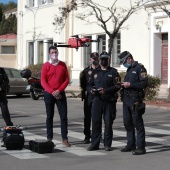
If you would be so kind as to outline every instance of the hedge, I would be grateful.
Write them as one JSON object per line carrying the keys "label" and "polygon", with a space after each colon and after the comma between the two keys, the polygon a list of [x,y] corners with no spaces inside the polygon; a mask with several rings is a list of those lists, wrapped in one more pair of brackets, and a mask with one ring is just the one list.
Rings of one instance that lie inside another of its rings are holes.
{"label": "hedge", "polygon": [[[156,76],[157,77],[149,75],[148,76],[148,86],[145,90],[145,99],[146,101],[155,100],[155,99],[158,95],[159,90],[160,88],[161,82],[160,78]],[[121,77],[122,82],[124,80],[125,72],[121,72],[119,73]]]}

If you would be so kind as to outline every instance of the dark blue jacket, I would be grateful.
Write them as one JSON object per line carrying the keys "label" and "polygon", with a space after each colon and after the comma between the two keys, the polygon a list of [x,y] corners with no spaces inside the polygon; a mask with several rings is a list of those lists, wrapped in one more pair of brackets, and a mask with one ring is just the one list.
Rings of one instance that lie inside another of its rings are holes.
{"label": "dark blue jacket", "polygon": [[101,68],[94,70],[91,77],[91,87],[92,89],[94,85],[96,89],[103,88],[105,89],[105,95],[109,95],[111,96],[115,95],[120,88],[118,88],[117,83],[120,82],[120,78],[119,74],[116,69],[109,66],[106,70],[102,70]]}

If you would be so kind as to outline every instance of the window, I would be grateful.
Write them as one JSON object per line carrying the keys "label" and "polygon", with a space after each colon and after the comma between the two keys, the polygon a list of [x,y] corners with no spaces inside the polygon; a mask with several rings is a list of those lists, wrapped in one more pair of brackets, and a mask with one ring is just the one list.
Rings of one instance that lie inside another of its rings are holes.
{"label": "window", "polygon": [[50,4],[48,3],[53,3],[53,0],[38,0],[39,5]]}
{"label": "window", "polygon": [[[91,52],[91,44],[90,42],[89,47],[84,47],[83,50],[83,61],[82,59],[83,63],[83,67],[85,67],[89,65],[89,59]],[[84,38],[88,38],[92,39],[92,37],[91,36],[87,36]]]}
{"label": "window", "polygon": [[117,36],[114,41],[112,52],[112,57],[113,55],[112,60],[112,66],[115,66],[113,67],[118,66],[119,66],[119,59],[117,57],[121,52],[121,34],[119,33],[118,32]]}
{"label": "window", "polygon": [[53,3],[53,0],[48,0],[48,3]]}
{"label": "window", "polygon": [[22,78],[19,71],[17,70],[11,70],[14,78]]}
{"label": "window", "polygon": [[43,50],[44,47],[43,46],[43,41],[39,41],[38,46],[38,63],[41,64],[43,63],[43,55],[44,57],[43,53],[44,55]]}
{"label": "window", "polygon": [[28,63],[29,65],[34,64],[34,51],[33,42],[29,42],[28,45]]}
{"label": "window", "polygon": [[13,78],[12,74],[11,73],[10,69],[5,68],[5,71],[8,77],[9,78]]}
{"label": "window", "polygon": [[2,46],[1,49],[1,53],[4,54],[15,54],[15,46]]}
{"label": "window", "polygon": [[29,0],[28,2],[29,6],[28,4],[29,7],[34,7],[35,5],[35,0]]}
{"label": "window", "polygon": [[41,5],[46,4],[47,0],[39,0],[39,5]]}
{"label": "window", "polygon": [[106,34],[102,34],[104,35],[99,35],[100,39],[100,45],[99,54],[104,51],[106,51]]}

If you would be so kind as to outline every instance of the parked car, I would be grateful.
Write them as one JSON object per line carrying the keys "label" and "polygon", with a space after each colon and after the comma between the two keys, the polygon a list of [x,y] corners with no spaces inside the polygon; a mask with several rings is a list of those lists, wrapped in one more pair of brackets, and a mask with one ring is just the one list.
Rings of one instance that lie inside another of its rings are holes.
{"label": "parked car", "polygon": [[26,90],[26,88],[28,84],[27,80],[26,79],[21,77],[20,72],[21,71],[13,68],[4,68],[7,75],[9,79],[10,90],[9,91],[7,94],[13,94],[18,96],[19,97],[23,95],[24,94],[29,94],[29,92],[30,91]]}

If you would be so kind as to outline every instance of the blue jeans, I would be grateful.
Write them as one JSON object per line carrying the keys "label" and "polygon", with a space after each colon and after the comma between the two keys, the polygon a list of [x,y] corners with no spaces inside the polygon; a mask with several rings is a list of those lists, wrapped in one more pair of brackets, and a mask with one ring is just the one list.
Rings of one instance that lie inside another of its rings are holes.
{"label": "blue jeans", "polygon": [[53,139],[53,124],[54,110],[55,103],[56,105],[60,116],[61,126],[61,135],[63,140],[68,139],[67,135],[68,133],[67,127],[68,127],[67,110],[67,102],[65,94],[65,92],[60,93],[62,96],[62,98],[57,100],[53,95],[45,91],[44,94],[44,100],[46,108],[47,117],[46,121],[47,133],[47,139]]}

